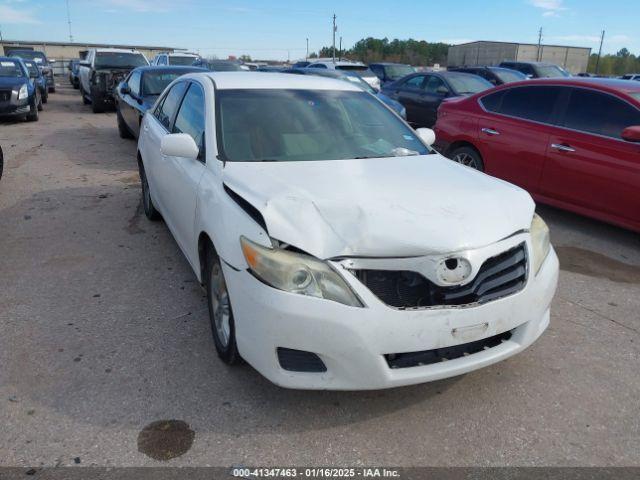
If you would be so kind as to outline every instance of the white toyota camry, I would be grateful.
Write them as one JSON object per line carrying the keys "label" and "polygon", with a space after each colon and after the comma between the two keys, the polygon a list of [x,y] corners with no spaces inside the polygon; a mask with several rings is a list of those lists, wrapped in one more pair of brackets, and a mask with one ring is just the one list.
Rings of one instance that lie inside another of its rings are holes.
{"label": "white toyota camry", "polygon": [[558,260],[550,244],[547,225],[535,214],[532,198],[519,188],[445,159],[430,148],[434,133],[425,129],[415,131],[372,95],[347,82],[321,77],[271,73],[226,72],[186,74],[171,84],[144,118],[137,149],[145,214],[151,219],[163,218],[207,292],[214,343],[221,359],[231,365],[244,359],[272,382],[286,387],[312,389],[375,389],[426,382],[465,373],[510,357],[532,344],[549,325],[550,305],[557,284]]}

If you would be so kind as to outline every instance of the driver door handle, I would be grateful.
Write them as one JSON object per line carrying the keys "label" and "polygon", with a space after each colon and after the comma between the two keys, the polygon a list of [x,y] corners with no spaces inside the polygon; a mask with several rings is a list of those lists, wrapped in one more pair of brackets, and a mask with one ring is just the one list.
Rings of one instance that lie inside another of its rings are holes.
{"label": "driver door handle", "polygon": [[565,144],[557,144],[553,143],[555,144],[551,144],[551,148],[555,149],[562,152],[575,152],[576,150],[570,146]]}
{"label": "driver door handle", "polygon": [[481,131],[486,134],[492,136],[501,135],[499,134],[501,133],[496,130],[489,128],[482,128]]}

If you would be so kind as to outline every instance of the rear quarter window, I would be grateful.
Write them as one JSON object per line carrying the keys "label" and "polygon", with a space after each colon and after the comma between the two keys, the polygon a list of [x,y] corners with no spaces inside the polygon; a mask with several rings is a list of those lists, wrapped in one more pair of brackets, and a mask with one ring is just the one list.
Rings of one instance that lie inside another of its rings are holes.
{"label": "rear quarter window", "polygon": [[560,94],[560,88],[551,86],[536,86],[534,87],[517,87],[503,90],[487,96],[481,99],[482,105],[489,111],[517,118],[543,123],[550,123]]}

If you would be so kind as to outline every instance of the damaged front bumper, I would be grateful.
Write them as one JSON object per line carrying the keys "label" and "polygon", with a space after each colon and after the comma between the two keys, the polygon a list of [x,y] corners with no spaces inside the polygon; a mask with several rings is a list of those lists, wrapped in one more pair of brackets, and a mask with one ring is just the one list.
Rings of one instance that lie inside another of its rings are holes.
{"label": "damaged front bumper", "polygon": [[[287,388],[349,390],[386,388],[432,381],[462,374],[503,360],[525,349],[535,341],[549,324],[549,307],[556,288],[558,275],[558,260],[552,248],[538,274],[529,273],[523,287],[515,293],[483,303],[456,306],[448,305],[425,308],[397,308],[387,305],[341,264],[344,277],[365,304],[364,308],[346,306],[335,302],[279,291],[264,284],[246,271],[223,266],[233,305],[238,348],[244,359],[272,382]],[[528,233],[523,233],[474,252],[488,258],[496,252],[509,250],[523,243],[529,255],[531,250]]]}

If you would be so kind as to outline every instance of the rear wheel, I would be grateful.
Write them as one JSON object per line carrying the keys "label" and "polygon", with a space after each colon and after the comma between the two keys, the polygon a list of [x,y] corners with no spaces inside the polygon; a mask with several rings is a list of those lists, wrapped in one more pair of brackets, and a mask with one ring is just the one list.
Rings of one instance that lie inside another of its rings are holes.
{"label": "rear wheel", "polygon": [[43,110],[43,97],[41,96],[39,96],[37,107],[38,112]]}
{"label": "rear wheel", "polygon": [[42,103],[45,104],[48,102],[48,93],[45,89],[43,96],[42,97]]}
{"label": "rear wheel", "polygon": [[481,155],[474,148],[466,146],[458,148],[451,152],[450,156],[451,160],[464,165],[475,169],[484,172],[484,164]]}
{"label": "rear wheel", "polygon": [[121,114],[120,107],[119,109],[119,105],[116,110],[117,122],[119,134],[121,138],[126,139],[130,139],[134,138],[126,124]]}
{"label": "rear wheel", "polygon": [[214,342],[218,355],[226,364],[230,365],[239,364],[242,360],[237,349],[235,334],[235,326],[230,298],[220,260],[214,250],[210,247],[207,252],[205,276],[209,314]]}
{"label": "rear wheel", "polygon": [[145,214],[148,219],[152,221],[156,221],[161,219],[161,215],[156,209],[152,201],[149,187],[144,166],[140,160],[139,165],[139,172],[141,181],[142,195],[143,206]]}
{"label": "rear wheel", "polygon": [[87,95],[81,85],[79,88],[82,98],[83,104],[85,105],[89,105],[91,102],[87,96]]}

